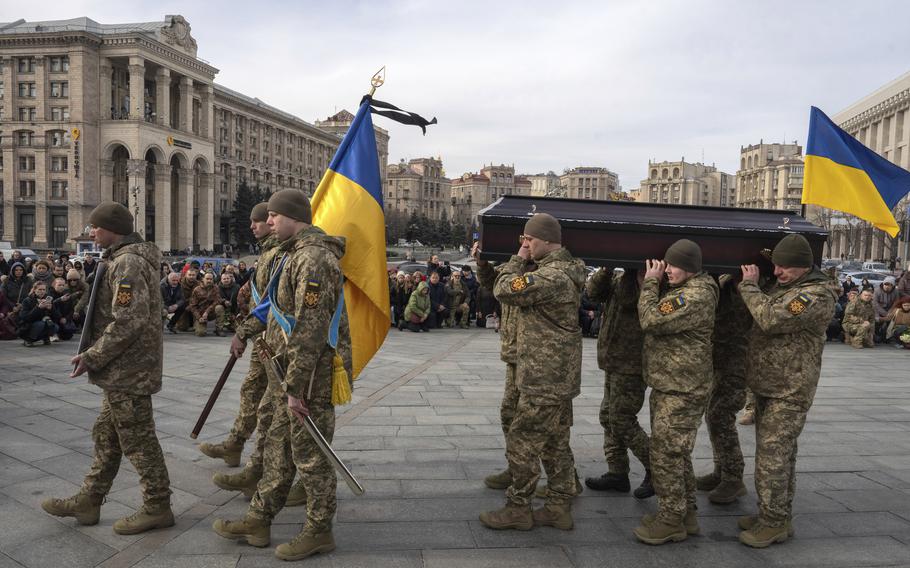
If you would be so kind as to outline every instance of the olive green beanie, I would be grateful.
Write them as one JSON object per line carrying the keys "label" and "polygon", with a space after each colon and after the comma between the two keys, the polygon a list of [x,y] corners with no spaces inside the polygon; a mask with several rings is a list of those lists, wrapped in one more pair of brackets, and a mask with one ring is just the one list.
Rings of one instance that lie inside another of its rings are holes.
{"label": "olive green beanie", "polygon": [[813,266],[814,260],[812,249],[808,241],[803,235],[797,234],[788,234],[776,245],[771,254],[771,260],[776,266],[790,267],[809,268]]}
{"label": "olive green beanie", "polygon": [[559,221],[551,215],[546,213],[537,213],[526,222],[524,229],[524,234],[546,241],[557,244],[561,244],[561,227]]}
{"label": "olive green beanie", "polygon": [[304,192],[296,189],[284,189],[272,195],[268,202],[268,211],[277,213],[308,224],[312,222],[312,216],[310,203]]}
{"label": "olive green beanie", "polygon": [[667,250],[664,256],[664,260],[671,265],[691,273],[696,273],[702,271],[702,253],[698,244],[688,239],[680,239],[671,245]]}
{"label": "olive green beanie", "polygon": [[250,220],[253,222],[263,222],[267,221],[268,217],[268,202],[263,202],[259,203],[252,208],[250,215]]}
{"label": "olive green beanie", "polygon": [[134,221],[133,217],[126,207],[119,203],[111,201],[100,203],[92,212],[89,217],[89,222],[92,226],[103,228],[119,235],[130,235],[134,230]]}

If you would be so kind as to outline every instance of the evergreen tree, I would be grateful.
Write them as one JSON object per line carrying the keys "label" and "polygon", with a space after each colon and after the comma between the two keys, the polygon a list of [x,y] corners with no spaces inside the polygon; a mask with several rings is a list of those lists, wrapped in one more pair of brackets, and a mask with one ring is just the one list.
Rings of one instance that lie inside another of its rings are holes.
{"label": "evergreen tree", "polygon": [[453,237],[452,226],[449,221],[447,212],[444,208],[437,224],[438,230],[437,228],[440,244],[447,246],[453,244]]}
{"label": "evergreen tree", "polygon": [[252,190],[244,179],[238,187],[234,200],[231,223],[234,244],[239,247],[244,247],[256,241],[249,227],[249,218],[253,207],[260,201],[255,193],[258,189]]}
{"label": "evergreen tree", "polygon": [[412,211],[410,216],[407,222],[405,233],[405,237],[407,241],[412,242],[419,238],[420,227],[419,224],[419,219],[416,211]]}

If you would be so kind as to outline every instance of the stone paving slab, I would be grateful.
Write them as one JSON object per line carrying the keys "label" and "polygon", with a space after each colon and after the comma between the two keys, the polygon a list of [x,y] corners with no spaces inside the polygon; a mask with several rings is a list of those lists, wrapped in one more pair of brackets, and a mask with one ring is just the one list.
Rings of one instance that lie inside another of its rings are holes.
{"label": "stone paving slab", "polygon": [[[587,490],[575,500],[575,530],[489,531],[478,522],[477,514],[502,504],[503,494],[483,487],[482,478],[504,466],[504,443],[498,419],[504,368],[498,356],[498,336],[487,329],[416,334],[391,331],[387,341],[356,384],[353,403],[339,409],[334,447],[368,490],[358,498],[341,484],[335,530],[338,551],[305,561],[308,567],[548,566],[897,566],[910,564],[910,362],[907,352],[883,348],[859,351],[831,343],[825,350],[822,380],[800,444],[794,525],[795,539],[759,552],[738,544],[737,515],[754,513],[754,429],[740,427],[750,496],[723,508],[698,495],[701,535],[671,546],[651,547],[638,544],[630,532],[643,514],[654,511],[654,501],[639,502],[627,494],[600,494]],[[0,378],[0,567],[223,567],[288,566],[273,557],[273,548],[257,549],[220,538],[210,530],[215,518],[238,518],[247,510],[247,500],[211,485],[211,474],[230,468],[197,452],[198,442],[223,440],[233,421],[247,360],[239,361],[198,441],[188,435],[226,359],[228,339],[184,334],[166,337],[164,389],[155,398],[156,422],[172,480],[177,527],[129,538],[113,534],[111,524],[141,504],[138,476],[126,460],[96,526],[84,527],[46,515],[39,507],[43,499],[75,492],[92,458],[91,428],[100,404],[100,389],[67,377],[72,342],[26,350],[16,342],[0,342],[0,359],[8,371]],[[572,443],[580,476],[603,473],[602,436],[597,414],[602,394],[602,374],[596,367],[594,340],[585,340],[581,395],[576,400]],[[272,526],[273,546],[296,535],[305,517],[302,508],[285,508]],[[699,474],[712,468],[711,451],[703,425],[692,458]],[[643,472],[633,458],[632,485],[639,484]],[[639,417],[647,430],[647,407]]]}

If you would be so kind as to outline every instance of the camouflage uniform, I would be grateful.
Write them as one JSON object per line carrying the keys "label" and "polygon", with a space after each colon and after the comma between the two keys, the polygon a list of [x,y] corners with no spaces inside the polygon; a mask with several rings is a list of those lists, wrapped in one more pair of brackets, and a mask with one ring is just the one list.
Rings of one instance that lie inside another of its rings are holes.
{"label": "camouflage uniform", "polygon": [[[252,434],[257,425],[258,409],[268,384],[266,371],[254,349],[251,355],[249,369],[241,385],[240,394],[240,409],[228,438],[228,443],[243,445]],[[262,298],[266,295],[271,263],[277,251],[277,240],[272,234],[259,241],[261,253],[258,262],[258,268],[253,275],[250,282],[254,282]],[[265,436],[268,426],[260,431],[260,435],[257,439],[256,447],[250,459],[256,472],[261,472],[261,459]]]}
{"label": "camouflage uniform", "polygon": [[642,350],[643,338],[637,308],[639,289],[634,276],[613,276],[612,271],[600,270],[587,282],[587,295],[593,302],[607,302],[597,344],[598,366],[605,372],[604,395],[600,408],[599,420],[604,430],[604,452],[610,473],[629,474],[628,450],[630,449],[646,470],[650,469],[649,438],[638,422],[637,415],[643,405],[646,387],[642,377]]}
{"label": "camouflage uniform", "polygon": [[658,499],[657,519],[669,525],[680,525],[687,510],[695,507],[695,482],[691,456],[712,381],[712,338],[718,291],[717,285],[709,275],[701,271],[680,285],[672,286],[661,297],[658,279],[645,278],[638,305],[641,326],[644,333],[644,373],[646,384],[650,386],[651,438],[650,443],[652,480]]}
{"label": "camouflage uniform", "polygon": [[752,318],[729,275],[721,275],[720,280],[720,294],[717,306],[714,328],[713,353],[714,381],[710,392],[705,415],[705,419],[714,454],[714,469],[719,479],[742,480],[744,469],[744,462],[736,425],[736,415],[743,407],[746,400],[745,375],[745,364],[748,347],[748,334],[752,324]]}
{"label": "camouflage uniform", "polygon": [[161,253],[153,243],[143,241],[137,232],[125,237],[121,243],[106,250],[104,256],[108,263],[98,290],[91,329],[83,332],[91,334],[91,347],[82,353],[82,360],[88,370],[88,381],[104,390],[101,411],[93,427],[94,455],[93,463],[82,484],[82,493],[103,498],[108,493],[120,466],[122,456],[126,455],[139,475],[145,504],[150,508],[168,507],[170,500],[169,477],[161,448],[155,432],[151,395],[161,390],[163,347],[162,327],[159,320],[162,308],[158,272],[161,260]]}
{"label": "camouflage uniform", "polygon": [[[327,440],[331,442],[334,433],[335,415],[331,399],[333,362],[334,351],[327,345],[329,326],[341,292],[342,278],[340,260],[344,253],[344,240],[326,235],[319,227],[310,226],[279,246],[279,255],[288,255],[272,300],[278,309],[296,318],[296,324],[287,338],[272,314],[269,315],[266,340],[282,357],[286,371],[285,380],[278,389],[270,388],[268,393],[274,406],[274,416],[266,438],[263,457],[264,473],[250,504],[249,515],[269,523],[284,506],[296,470],[300,473],[307,497],[307,520],[302,534],[314,535],[330,532],[336,505],[336,477],[334,469],[301,423],[288,409],[287,394],[306,400],[311,417]],[[351,377],[351,346],[347,315],[342,314],[337,348]],[[277,381],[270,376],[270,386]]]}
{"label": "camouflage uniform", "polygon": [[[858,296],[848,304],[845,310],[842,325],[844,332],[844,342],[855,348],[874,347],[873,336],[873,332],[875,328],[875,309],[872,302],[865,302]],[[868,321],[868,327],[862,326]]]}
{"label": "camouflage uniform", "polygon": [[519,397],[507,436],[507,455],[513,483],[506,492],[511,505],[528,506],[540,475],[538,460],[543,462],[548,478],[547,505],[568,505],[577,492],[573,457],[569,442],[572,419],[572,399],[580,393],[582,343],[578,317],[581,292],[585,279],[584,264],[561,247],[538,260],[536,272],[526,273],[526,261],[517,255],[502,266],[494,285],[494,294],[501,303],[514,308],[517,357],[516,378]]}
{"label": "camouflage uniform", "polygon": [[188,309],[192,314],[194,328],[196,336],[205,336],[208,321],[216,321],[216,329],[220,330],[223,323],[223,317],[225,309],[221,303],[221,296],[218,285],[214,283],[207,285],[203,283],[194,289],[188,305]]}
{"label": "camouflage uniform", "polygon": [[470,314],[470,308],[460,309],[463,304],[469,304],[470,298],[470,294],[466,285],[459,279],[452,278],[445,286],[448,302],[449,316],[448,323],[449,327],[454,327],[456,320],[456,314],[460,313],[460,319],[457,323],[462,326],[467,326]]}
{"label": "camouflage uniform", "polygon": [[[183,293],[183,297],[186,301],[188,306],[194,291],[201,283],[197,278],[189,278],[186,274],[181,277],[179,284]],[[194,326],[193,315],[187,308],[182,314],[178,322],[175,323],[175,328],[180,331],[185,331]]]}
{"label": "camouflage uniform", "polygon": [[812,404],[820,374],[822,352],[825,342],[825,331],[833,315],[837,295],[830,279],[818,269],[812,269],[808,274],[787,285],[773,285],[765,294],[755,282],[745,281],[739,284],[740,293],[755,321],[751,330],[745,380],[755,397],[756,451],[755,481],[759,510],[759,520],[768,527],[783,527],[790,521],[795,490],[795,464],[797,452],[797,439],[805,423],[807,413]]}

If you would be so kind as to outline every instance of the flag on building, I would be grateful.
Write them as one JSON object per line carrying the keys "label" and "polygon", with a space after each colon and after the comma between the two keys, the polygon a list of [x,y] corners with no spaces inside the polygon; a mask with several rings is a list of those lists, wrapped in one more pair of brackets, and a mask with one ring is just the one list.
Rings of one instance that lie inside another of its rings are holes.
{"label": "flag on building", "polygon": [[877,228],[895,237],[900,229],[891,209],[910,191],[910,173],[880,156],[833,123],[820,109],[811,107],[802,203],[819,205],[827,208],[845,212],[870,222]]}

